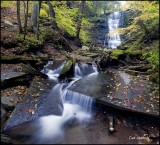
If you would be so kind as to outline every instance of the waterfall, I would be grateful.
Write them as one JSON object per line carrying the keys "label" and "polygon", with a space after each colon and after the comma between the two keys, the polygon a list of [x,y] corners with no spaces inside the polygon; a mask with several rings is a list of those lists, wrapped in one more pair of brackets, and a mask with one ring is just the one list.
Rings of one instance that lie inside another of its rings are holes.
{"label": "waterfall", "polygon": [[[52,139],[56,140],[60,137],[63,136],[63,126],[75,122],[83,123],[83,121],[85,121],[89,120],[92,116],[91,107],[92,107],[93,99],[92,97],[81,94],[77,92],[75,92],[68,90],[72,85],[82,77],[86,75],[94,74],[98,74],[97,68],[95,65],[91,64],[75,64],[74,80],[69,83],[58,83],[52,90],[53,96],[57,95],[57,97],[62,99],[63,104],[63,108],[64,108],[62,116],[51,115],[43,117],[40,118],[40,123],[42,130],[41,128],[40,138],[43,140],[48,139],[46,140]],[[51,79],[59,76],[60,72],[64,66],[64,62],[61,66],[53,71],[48,69],[48,71],[44,71],[44,68],[43,70],[50,78]]]}
{"label": "waterfall", "polygon": [[46,73],[44,74],[48,75],[49,79],[54,80],[58,81],[57,80],[57,77],[59,77],[59,75],[65,63],[65,61],[59,66],[61,67],[59,67],[54,70],[48,69],[47,67],[52,64],[53,64],[53,61],[49,61],[44,67],[42,71],[40,72]]}
{"label": "waterfall", "polygon": [[87,75],[94,73],[98,73],[97,66],[96,66],[93,64],[88,65],[90,64],[75,64],[75,68],[74,77],[76,78],[80,78]]}
{"label": "waterfall", "polygon": [[[123,18],[121,17],[121,13],[119,12],[115,12],[111,14],[110,13],[108,21],[109,33],[113,32],[111,31],[118,29],[116,28],[120,28],[119,27],[122,22],[121,22]],[[120,33],[116,32],[115,33],[109,36],[108,41],[108,48],[110,48],[114,49],[118,47],[121,43],[121,39],[119,34]]]}
{"label": "waterfall", "polygon": [[79,66],[77,65],[79,64],[75,64],[75,68],[74,77],[78,78],[76,77],[82,77],[82,73]]}
{"label": "waterfall", "polygon": [[85,95],[75,92],[68,90],[67,91],[63,97],[64,101],[72,104],[78,104],[80,107],[82,111],[86,112],[91,113],[91,108],[93,100],[91,97]]}

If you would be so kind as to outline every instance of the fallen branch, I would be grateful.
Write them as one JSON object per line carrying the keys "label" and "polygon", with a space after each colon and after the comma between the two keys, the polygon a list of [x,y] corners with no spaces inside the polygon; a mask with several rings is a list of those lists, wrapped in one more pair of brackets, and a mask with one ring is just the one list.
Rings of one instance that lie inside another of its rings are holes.
{"label": "fallen branch", "polygon": [[138,71],[146,72],[147,70],[152,68],[152,66],[150,65],[146,66],[143,65],[139,66],[132,66],[128,67],[129,70],[133,70]]}
{"label": "fallen branch", "polygon": [[143,72],[132,70],[130,70],[126,69],[125,72],[132,75],[150,75],[150,72]]}

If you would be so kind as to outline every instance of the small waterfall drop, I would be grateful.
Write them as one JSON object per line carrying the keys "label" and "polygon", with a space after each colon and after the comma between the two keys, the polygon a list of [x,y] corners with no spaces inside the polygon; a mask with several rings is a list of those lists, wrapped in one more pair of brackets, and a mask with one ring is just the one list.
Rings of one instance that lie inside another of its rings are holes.
{"label": "small waterfall drop", "polygon": [[54,63],[51,61],[49,61],[44,67],[42,71],[40,72],[46,73],[44,74],[48,75],[49,79],[54,80],[58,81],[57,80],[57,78],[58,78],[61,71],[65,63],[64,61],[60,66],[61,67],[59,67],[54,70],[48,69],[47,67],[52,64]]}
{"label": "small waterfall drop", "polygon": [[[60,137],[63,136],[63,126],[74,122],[75,121],[79,123],[83,123],[83,121],[86,121],[91,119],[92,115],[91,111],[93,100],[93,98],[79,93],[68,90],[72,85],[82,77],[86,75],[94,74],[98,74],[97,68],[95,65],[91,64],[75,64],[74,80],[69,83],[59,83],[51,90],[54,90],[57,96],[58,97],[62,99],[64,108],[62,116],[51,115],[43,117],[40,118],[40,123],[42,128],[41,131],[40,138],[43,140],[48,139],[46,140],[50,140],[51,138],[55,140]],[[47,70],[46,73],[49,77],[51,79],[56,77],[57,78],[64,65],[64,62],[61,66],[53,71],[51,70]],[[43,68],[43,72],[45,72],[44,70]]]}
{"label": "small waterfall drop", "polygon": [[[112,31],[117,29],[121,23],[121,13],[119,12],[115,12],[111,14],[110,13],[108,21],[109,33],[113,32]],[[108,39],[108,48],[110,48],[114,49],[118,47],[121,43],[121,39],[119,33],[117,32],[115,33],[110,35]]]}
{"label": "small waterfall drop", "polygon": [[97,66],[96,66],[93,64],[75,64],[75,70],[74,77],[76,78],[80,78],[87,75],[94,73],[97,74],[98,73]]}

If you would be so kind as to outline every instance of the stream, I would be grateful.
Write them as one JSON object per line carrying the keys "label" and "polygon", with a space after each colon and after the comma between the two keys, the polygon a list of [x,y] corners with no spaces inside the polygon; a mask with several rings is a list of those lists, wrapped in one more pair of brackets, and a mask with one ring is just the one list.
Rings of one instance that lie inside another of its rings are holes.
{"label": "stream", "polygon": [[[74,77],[59,81],[58,77],[64,65],[64,62],[55,70],[50,69],[47,67],[53,63],[49,61],[42,71],[43,72],[48,75],[50,80],[57,83],[50,91],[49,95],[57,96],[62,101],[63,105],[63,111],[62,116],[53,115],[43,116],[35,120],[24,123],[20,125],[15,128],[8,130],[12,136],[14,133],[15,142],[13,143],[19,144],[23,143],[28,144],[96,144],[106,144],[115,143],[113,144],[122,143],[132,143],[137,144],[146,142],[146,139],[140,140],[130,139],[131,136],[143,136],[146,132],[145,128],[150,128],[152,133],[158,133],[158,127],[155,122],[148,119],[134,116],[130,115],[123,114],[123,112],[109,107],[105,107],[96,104],[94,98],[72,90],[71,87],[76,88],[76,83],[84,78],[91,79],[93,83],[92,86],[96,83],[92,80],[97,78],[97,82],[98,84],[98,79],[101,75],[101,73],[97,71],[97,68],[95,64],[80,64],[76,63],[74,70]],[[109,124],[108,117],[112,116],[116,119],[115,133],[113,135],[108,133]],[[126,81],[128,81],[124,83],[129,83],[125,74],[121,74]],[[15,133],[19,133],[16,136]],[[97,89],[96,87],[92,89]],[[100,82],[104,83],[103,81]]]}

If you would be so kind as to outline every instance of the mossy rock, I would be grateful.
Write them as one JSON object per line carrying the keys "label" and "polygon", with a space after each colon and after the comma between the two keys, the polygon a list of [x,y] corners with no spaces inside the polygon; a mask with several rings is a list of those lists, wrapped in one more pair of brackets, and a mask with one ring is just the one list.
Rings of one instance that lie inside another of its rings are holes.
{"label": "mossy rock", "polygon": [[112,50],[111,53],[110,58],[113,59],[118,60],[120,55],[123,55],[124,51],[122,50],[115,49],[117,50]]}
{"label": "mossy rock", "polygon": [[61,79],[65,79],[63,78],[68,77],[73,76],[74,72],[74,67],[75,61],[70,59],[70,60],[67,61],[64,65],[62,69],[59,77]]}

